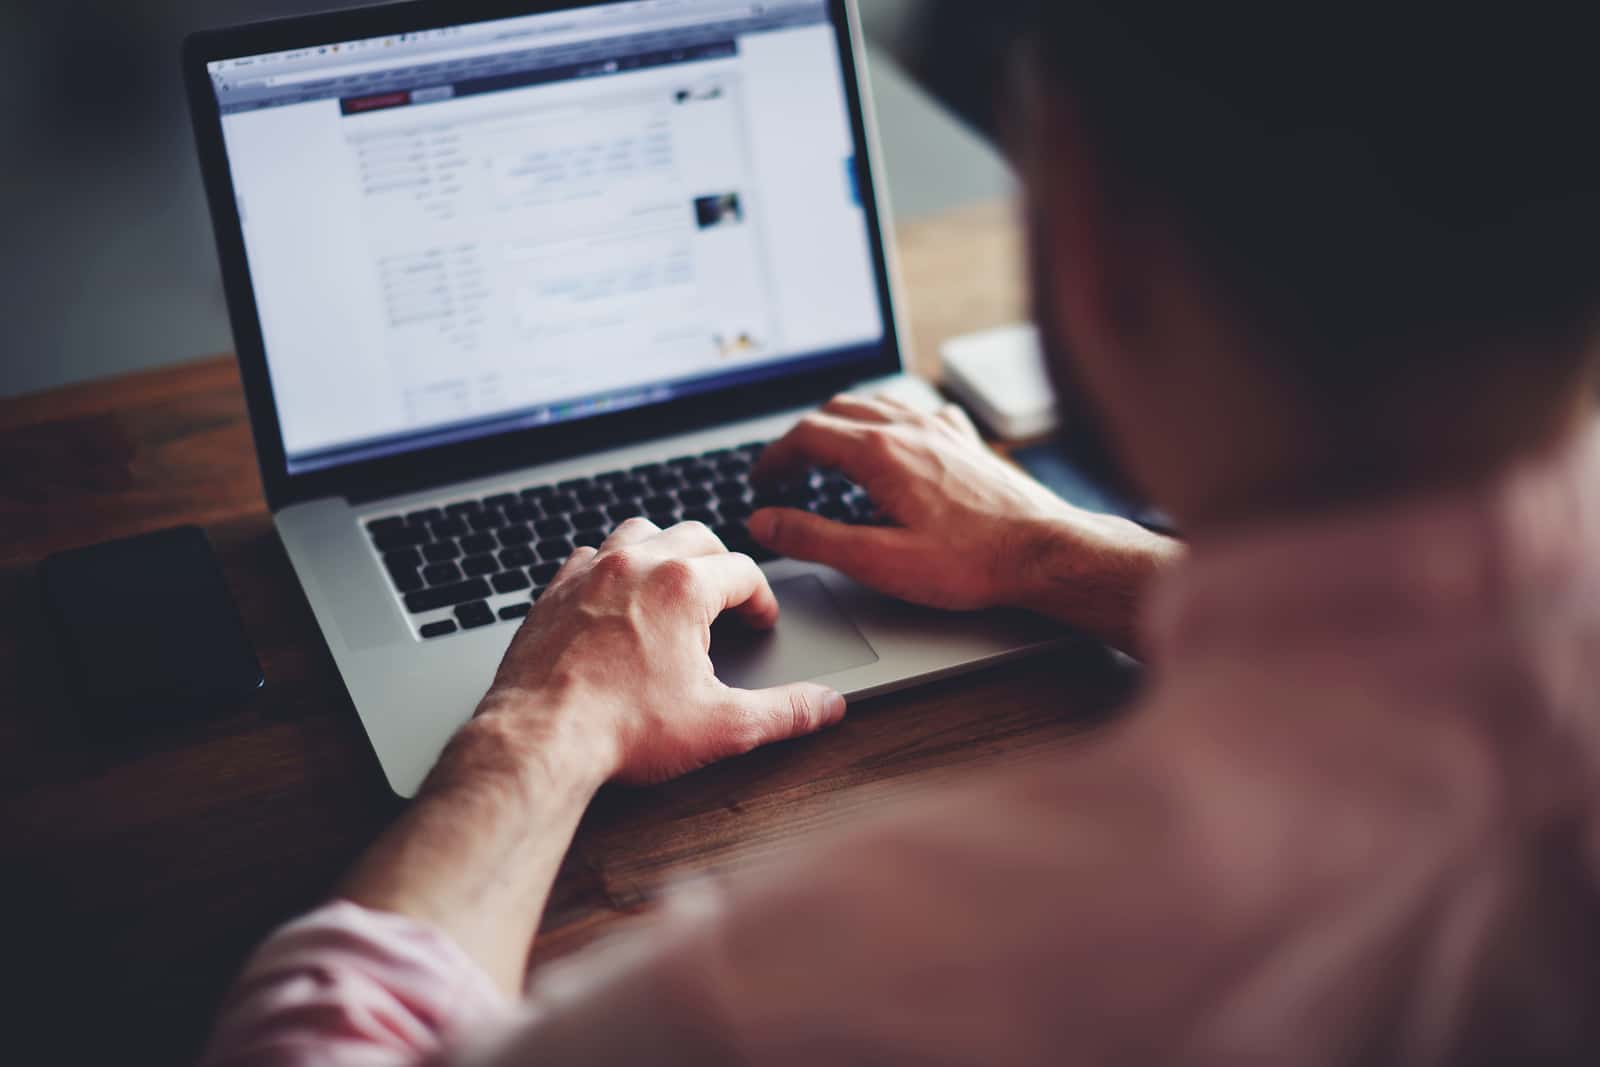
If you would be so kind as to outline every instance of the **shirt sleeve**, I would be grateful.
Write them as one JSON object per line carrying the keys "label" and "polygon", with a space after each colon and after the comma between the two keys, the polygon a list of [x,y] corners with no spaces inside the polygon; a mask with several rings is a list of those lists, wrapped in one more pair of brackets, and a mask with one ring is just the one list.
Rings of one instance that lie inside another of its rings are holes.
{"label": "shirt sleeve", "polygon": [[253,957],[222,1008],[216,1031],[202,1060],[203,1067],[396,1067],[424,1062],[463,1033],[497,1026],[512,1013],[512,1004],[470,957],[445,934],[404,917],[370,911],[348,902],[334,902],[273,933]]}
{"label": "shirt sleeve", "polygon": [[[652,1063],[674,1067],[809,1067],[821,1063],[977,1063],[1000,1067],[1062,1062],[1069,1048],[1085,1062],[1115,1061],[1129,1032],[1093,1020],[1149,1018],[1182,1003],[1199,971],[1159,965],[1196,936],[1211,936],[1218,927],[1196,924],[1189,909],[1157,906],[1170,897],[1201,907],[1204,893],[1185,893],[1189,853],[1166,846],[1174,814],[1164,790],[1105,750],[1065,784],[1060,770],[1043,764],[940,792],[901,793],[891,813],[757,865],[677,886],[658,911],[591,949],[539,968],[516,1022],[453,1048],[455,1067]],[[1172,1062],[1176,1056],[1130,1056],[1128,1062]]]}

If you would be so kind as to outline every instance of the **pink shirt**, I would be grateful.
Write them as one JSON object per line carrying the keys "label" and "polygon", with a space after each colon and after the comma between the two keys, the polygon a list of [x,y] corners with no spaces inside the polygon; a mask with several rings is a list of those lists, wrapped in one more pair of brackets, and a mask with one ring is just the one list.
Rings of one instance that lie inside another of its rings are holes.
{"label": "pink shirt", "polygon": [[227,1005],[206,1062],[212,1065],[714,1063],[1285,1063],[1596,1062],[1600,1025],[1600,439],[1591,438],[1558,461],[1521,470],[1483,489],[1202,542],[1151,598],[1145,624],[1153,676],[1141,708],[1071,755],[970,782],[763,873],[683,888],[651,929],[540,971],[524,1004],[508,1004],[458,947],[413,922],[336,903],[279,931],[256,955]]}

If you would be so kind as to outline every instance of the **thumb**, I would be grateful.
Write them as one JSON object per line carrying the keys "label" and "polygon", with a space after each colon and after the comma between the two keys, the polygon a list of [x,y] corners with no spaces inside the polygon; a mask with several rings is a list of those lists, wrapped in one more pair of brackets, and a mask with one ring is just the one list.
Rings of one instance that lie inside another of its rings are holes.
{"label": "thumb", "polygon": [[840,722],[846,714],[847,705],[843,696],[831,688],[813,683],[799,683],[757,691],[734,690],[735,699],[743,713],[745,728],[741,733],[745,751],[778,742],[806,736]]}

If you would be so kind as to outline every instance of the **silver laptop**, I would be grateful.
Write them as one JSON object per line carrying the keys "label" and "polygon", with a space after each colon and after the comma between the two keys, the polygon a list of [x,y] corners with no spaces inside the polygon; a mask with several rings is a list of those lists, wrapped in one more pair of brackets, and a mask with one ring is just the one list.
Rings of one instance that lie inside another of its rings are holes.
{"label": "silver laptop", "polygon": [[[204,33],[186,43],[185,68],[267,498],[288,554],[393,790],[412,796],[451,734],[471,715],[515,631],[566,554],[640,513],[663,525],[696,518],[762,561],[784,611],[774,634],[718,629],[713,656],[724,680],[747,689],[814,678],[860,699],[1058,643],[1060,631],[1021,614],[939,615],[886,599],[823,567],[761,556],[742,525],[760,499],[747,477],[763,443],[782,435],[804,410],[842,389],[893,390],[916,404],[938,401],[927,384],[901,374],[902,343],[855,8],[842,0],[633,0],[605,3],[432,2],[428,0]],[[871,500],[843,478],[824,472],[777,490],[777,500],[851,522],[875,522]]]}

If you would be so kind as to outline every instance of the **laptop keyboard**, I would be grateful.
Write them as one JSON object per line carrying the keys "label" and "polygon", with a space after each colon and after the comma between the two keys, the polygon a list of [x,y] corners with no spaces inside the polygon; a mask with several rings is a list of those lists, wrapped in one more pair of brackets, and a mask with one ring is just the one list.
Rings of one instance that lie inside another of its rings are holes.
{"label": "laptop keyboard", "polygon": [[877,509],[863,490],[836,472],[814,471],[785,485],[754,489],[748,477],[765,444],[753,443],[563,482],[451,502],[367,521],[366,528],[394,587],[425,640],[523,618],[577,546],[599,546],[620,523],[640,515],[664,528],[682,521],[700,521],[712,529],[728,548],[766,563],[777,557],[753,542],[744,523],[755,510],[768,506],[792,507],[851,524],[866,525],[880,521]]}

